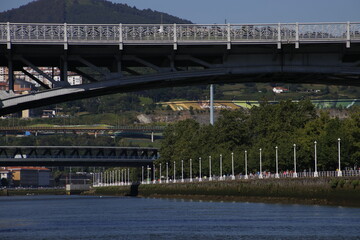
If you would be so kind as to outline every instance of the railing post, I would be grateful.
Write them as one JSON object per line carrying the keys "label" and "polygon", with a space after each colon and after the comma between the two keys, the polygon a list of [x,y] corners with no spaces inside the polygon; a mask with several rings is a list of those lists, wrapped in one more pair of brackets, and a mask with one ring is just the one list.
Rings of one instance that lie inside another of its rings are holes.
{"label": "railing post", "polygon": [[7,22],[7,49],[11,49],[11,35],[10,26],[10,22]]}
{"label": "railing post", "polygon": [[229,22],[227,25],[227,50],[230,50],[231,48],[231,27]]}
{"label": "railing post", "polygon": [[175,50],[177,50],[177,26],[175,22],[173,26],[173,30],[174,38],[173,36],[174,41],[173,48]]}
{"label": "railing post", "polygon": [[280,49],[281,49],[281,25],[282,24],[278,23],[278,37],[277,48]]}
{"label": "railing post", "polygon": [[346,29],[347,27],[346,31],[347,33],[346,48],[350,48],[350,39],[351,41],[350,36],[350,23],[348,20],[347,25]]}
{"label": "railing post", "polygon": [[67,23],[64,23],[64,50],[68,50],[68,43],[67,28]]}
{"label": "railing post", "polygon": [[296,37],[295,41],[296,39],[295,46],[296,49],[299,48],[299,25],[297,21],[296,26]]}
{"label": "railing post", "polygon": [[122,23],[120,23],[119,26],[119,50],[123,50],[123,32]]}

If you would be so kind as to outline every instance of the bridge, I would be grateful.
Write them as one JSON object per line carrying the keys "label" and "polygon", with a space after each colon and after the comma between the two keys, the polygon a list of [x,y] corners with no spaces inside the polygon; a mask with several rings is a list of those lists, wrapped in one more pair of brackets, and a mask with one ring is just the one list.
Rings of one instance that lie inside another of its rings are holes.
{"label": "bridge", "polygon": [[[0,93],[0,115],[11,113],[26,109],[73,100],[120,92],[138,91],[145,89],[198,84],[242,82],[277,82],[334,84],[360,86],[360,23],[344,22],[342,23],[301,23],[269,24],[218,24],[198,25],[168,24],[148,25],[126,24],[38,24],[0,23],[0,66],[7,66],[9,70],[9,91]],[[41,90],[22,95],[13,94],[15,77],[13,71],[21,71],[41,86]],[[67,80],[68,70],[83,76],[84,82],[78,85],[70,85]],[[39,67],[55,67],[60,69],[60,81],[42,71]],[[26,67],[30,67],[46,80],[40,79],[27,71]]]}
{"label": "bridge", "polygon": [[94,133],[94,134],[107,132],[108,133],[115,133],[119,132],[124,133],[162,133],[166,128],[162,126],[148,126],[144,127],[138,126],[118,126],[114,127],[92,126],[84,126],[78,125],[80,126],[55,126],[51,127],[47,126],[46,127],[32,126],[13,126],[15,127],[0,126],[0,133],[6,134],[10,133],[17,134],[23,134],[24,132],[39,133],[82,133],[86,132],[87,133]]}
{"label": "bridge", "polygon": [[134,167],[150,165],[159,157],[158,149],[154,148],[143,148],[121,147],[83,146],[0,146],[0,166],[109,166]]}

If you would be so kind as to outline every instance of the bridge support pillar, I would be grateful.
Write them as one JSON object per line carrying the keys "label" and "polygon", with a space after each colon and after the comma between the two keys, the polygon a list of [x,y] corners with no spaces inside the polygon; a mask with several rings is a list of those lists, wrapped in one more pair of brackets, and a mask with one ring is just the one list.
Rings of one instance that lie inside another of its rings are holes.
{"label": "bridge support pillar", "polygon": [[68,67],[67,56],[67,52],[65,49],[65,52],[61,59],[60,73],[61,75],[60,77],[61,81],[66,82],[68,81]]}
{"label": "bridge support pillar", "polygon": [[14,73],[13,64],[12,55],[10,51],[8,53],[8,81],[9,91],[13,91],[14,89]]}

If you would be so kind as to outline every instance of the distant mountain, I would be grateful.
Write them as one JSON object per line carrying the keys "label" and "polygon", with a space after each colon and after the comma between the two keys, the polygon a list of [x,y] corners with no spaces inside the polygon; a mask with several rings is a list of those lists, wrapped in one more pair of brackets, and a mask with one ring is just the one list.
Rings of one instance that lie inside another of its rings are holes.
{"label": "distant mountain", "polygon": [[0,22],[14,22],[49,23],[82,23],[86,24],[97,23],[101,24],[134,23],[142,24],[169,23],[191,23],[191,22],[174,16],[149,9],[144,10],[140,10],[135,7],[131,7],[126,4],[117,4],[104,0],[36,0],[28,4],[15,9],[9,10],[4,12],[0,12]]}

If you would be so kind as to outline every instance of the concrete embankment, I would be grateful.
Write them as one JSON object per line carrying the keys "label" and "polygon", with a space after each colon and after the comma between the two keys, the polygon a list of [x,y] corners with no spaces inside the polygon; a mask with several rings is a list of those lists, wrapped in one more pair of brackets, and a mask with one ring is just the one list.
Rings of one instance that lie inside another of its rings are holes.
{"label": "concrete embankment", "polygon": [[214,182],[203,182],[189,183],[136,185],[117,187],[106,187],[96,188],[91,191],[91,194],[102,195],[130,196],[178,198],[223,201],[243,201],[258,202],[281,203],[315,204],[360,207],[360,178],[301,178],[297,179],[275,179],[226,181]]}
{"label": "concrete embankment", "polygon": [[0,192],[0,196],[11,196],[38,195],[65,195],[66,193],[65,189],[1,189]]}

